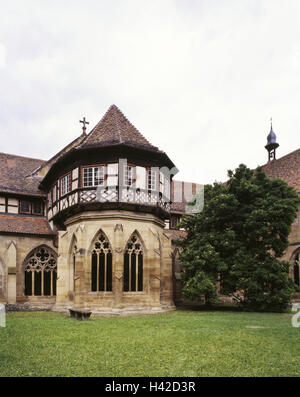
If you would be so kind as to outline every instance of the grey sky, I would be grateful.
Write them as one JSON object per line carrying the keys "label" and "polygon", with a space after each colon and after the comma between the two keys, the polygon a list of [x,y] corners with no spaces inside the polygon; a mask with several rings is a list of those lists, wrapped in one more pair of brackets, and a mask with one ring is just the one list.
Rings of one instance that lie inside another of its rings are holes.
{"label": "grey sky", "polygon": [[1,12],[0,37],[0,151],[45,159],[49,158],[81,133],[80,118],[84,115],[90,122],[90,129],[96,124],[111,104],[115,103],[150,142],[167,152],[180,171],[176,179],[205,183],[226,179],[226,170],[235,168],[242,162],[252,167],[265,163],[267,156],[264,146],[270,127],[269,117],[273,117],[273,127],[279,142],[278,157],[299,148],[300,62],[300,0],[84,0],[62,0],[58,1],[32,0],[0,0]]}

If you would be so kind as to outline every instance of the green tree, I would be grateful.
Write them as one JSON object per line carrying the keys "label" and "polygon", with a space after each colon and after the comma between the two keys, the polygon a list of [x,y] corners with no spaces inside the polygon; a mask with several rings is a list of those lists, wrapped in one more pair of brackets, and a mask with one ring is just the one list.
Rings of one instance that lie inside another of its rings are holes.
{"label": "green tree", "polygon": [[180,257],[184,269],[183,282],[183,295],[190,299],[197,300],[202,296],[209,305],[217,300],[217,280],[221,281],[222,293],[228,295],[235,294],[240,304],[250,309],[261,310],[282,310],[286,308],[295,291],[295,284],[288,278],[289,264],[279,259],[283,254],[288,245],[288,237],[298,210],[299,199],[296,191],[281,179],[269,179],[259,167],[255,171],[248,169],[245,165],[241,165],[234,171],[228,171],[229,181],[225,184],[217,183],[205,186],[205,199],[203,211],[192,216],[184,216],[181,225],[187,232],[185,239],[176,243],[183,248]]}

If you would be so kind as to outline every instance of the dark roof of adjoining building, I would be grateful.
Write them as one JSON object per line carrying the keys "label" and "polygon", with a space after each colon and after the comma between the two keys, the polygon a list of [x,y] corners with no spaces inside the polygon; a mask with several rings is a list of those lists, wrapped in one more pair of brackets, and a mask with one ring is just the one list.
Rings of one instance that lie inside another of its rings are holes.
{"label": "dark roof of adjoining building", "polygon": [[164,229],[164,233],[170,238],[171,238],[172,241],[184,239],[186,237],[187,233],[186,231],[173,229]]}
{"label": "dark roof of adjoining building", "polygon": [[111,105],[103,117],[82,142],[79,146],[81,148],[90,146],[101,145],[124,144],[136,146],[155,151],[160,151],[157,147],[153,146],[129,121],[116,105]]}
{"label": "dark roof of adjoining building", "polygon": [[53,233],[47,220],[47,219],[40,217],[35,217],[16,214],[0,214],[0,232],[13,233],[29,234],[40,235],[53,235]]}
{"label": "dark roof of adjoining building", "polygon": [[45,162],[43,160],[37,159],[2,153],[0,153],[0,192],[4,192],[20,194],[26,194],[44,196],[44,194],[38,187],[40,182],[42,178],[40,177],[34,176],[31,174]]}
{"label": "dark roof of adjoining building", "polygon": [[280,178],[286,181],[290,186],[294,187],[300,195],[300,149],[298,149],[278,159],[270,161],[262,167],[263,171],[265,172],[268,177],[275,178]]}

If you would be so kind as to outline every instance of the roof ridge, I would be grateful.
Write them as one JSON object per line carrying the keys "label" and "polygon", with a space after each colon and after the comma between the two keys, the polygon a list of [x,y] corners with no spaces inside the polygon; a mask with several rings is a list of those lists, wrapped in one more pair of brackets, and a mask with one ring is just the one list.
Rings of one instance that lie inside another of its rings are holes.
{"label": "roof ridge", "polygon": [[[283,159],[284,159],[284,158],[296,153],[298,151],[300,151],[300,148],[297,149],[279,158],[276,158],[275,161],[277,162]],[[268,162],[262,165],[261,167],[263,167],[268,165],[274,162],[272,161],[270,162]]]}
{"label": "roof ridge", "polygon": [[119,108],[114,104],[112,104],[101,119],[77,147],[78,148],[99,144],[99,145],[113,143],[128,144],[130,143],[135,144],[139,144],[159,152],[159,149],[150,143],[140,131],[133,125]]}
{"label": "roof ridge", "polygon": [[2,152],[0,152],[0,155],[4,155],[8,156],[21,158],[28,159],[32,160],[37,161],[45,162],[46,160],[39,159],[31,157],[18,155]]}
{"label": "roof ridge", "polygon": [[[117,107],[116,105],[112,105],[111,107],[113,108],[114,112],[114,116],[118,132],[119,136],[120,143],[123,143],[122,140],[123,142],[122,138],[120,128],[117,117],[116,112],[116,110],[118,110],[122,113]],[[126,118],[125,115],[124,117]]]}

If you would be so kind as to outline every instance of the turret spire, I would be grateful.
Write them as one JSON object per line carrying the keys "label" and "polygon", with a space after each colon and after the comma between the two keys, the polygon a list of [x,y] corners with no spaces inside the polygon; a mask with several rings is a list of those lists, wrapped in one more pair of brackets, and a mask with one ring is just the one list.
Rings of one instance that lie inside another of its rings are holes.
{"label": "turret spire", "polygon": [[271,128],[269,133],[267,137],[267,144],[265,147],[268,152],[268,161],[275,160],[276,158],[276,150],[279,146],[279,145],[276,141],[276,136],[273,130],[272,123],[272,117],[270,120],[271,124]]}

